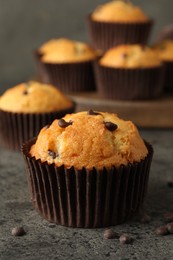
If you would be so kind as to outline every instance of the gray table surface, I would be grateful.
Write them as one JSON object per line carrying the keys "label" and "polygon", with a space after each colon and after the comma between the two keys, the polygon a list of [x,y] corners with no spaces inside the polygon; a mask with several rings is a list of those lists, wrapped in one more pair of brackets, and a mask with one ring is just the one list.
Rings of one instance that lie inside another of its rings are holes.
{"label": "gray table surface", "polygon": [[[30,259],[96,259],[120,259],[124,260],[131,259],[166,259],[173,259],[173,235],[163,236],[155,236],[154,229],[164,223],[163,214],[167,211],[173,210],[173,188],[168,187],[167,181],[173,180],[173,130],[142,130],[141,135],[153,145],[155,151],[152,164],[148,194],[144,209],[152,216],[152,221],[148,224],[141,224],[138,220],[134,220],[122,225],[117,226],[112,228],[118,233],[126,232],[134,238],[133,244],[129,245],[120,245],[119,240],[117,239],[108,240],[103,238],[104,229],[75,229],[57,226],[42,219],[33,208],[30,202],[30,198],[28,192],[27,181],[24,166],[23,159],[20,153],[15,152],[11,152],[0,147],[0,259],[23,259],[21,260]],[[11,235],[11,229],[16,226],[24,226],[27,232],[25,236],[19,237],[15,237]]]}

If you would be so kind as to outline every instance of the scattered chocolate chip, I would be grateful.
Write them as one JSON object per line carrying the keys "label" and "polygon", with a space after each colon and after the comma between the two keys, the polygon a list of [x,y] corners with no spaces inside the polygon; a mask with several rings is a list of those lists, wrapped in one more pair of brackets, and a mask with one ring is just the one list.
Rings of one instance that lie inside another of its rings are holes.
{"label": "scattered chocolate chip", "polygon": [[133,242],[133,240],[129,235],[124,233],[124,234],[121,235],[119,239],[120,243],[123,244],[129,244]]}
{"label": "scattered chocolate chip", "polygon": [[49,150],[48,151],[48,155],[52,157],[54,159],[60,155],[56,152]]}
{"label": "scattered chocolate chip", "polygon": [[29,94],[28,89],[29,85],[30,87],[30,82],[26,82],[24,83],[25,87],[25,90],[23,91],[23,95],[28,95]]}
{"label": "scattered chocolate chip", "polygon": [[170,234],[173,234],[173,222],[171,222],[166,225],[167,229]]}
{"label": "scattered chocolate chip", "polygon": [[173,212],[168,212],[164,214],[164,218],[166,222],[173,222]]}
{"label": "scattered chocolate chip", "polygon": [[151,219],[151,217],[149,215],[145,214],[141,217],[140,222],[140,223],[145,224],[150,223]]}
{"label": "scattered chocolate chip", "polygon": [[167,183],[168,187],[172,188],[173,186],[173,181],[168,181]]}
{"label": "scattered chocolate chip", "polygon": [[88,115],[100,115],[100,113],[96,112],[91,109],[89,110],[88,111]]}
{"label": "scattered chocolate chip", "polygon": [[55,224],[49,224],[48,227],[53,228],[57,227],[56,226]]}
{"label": "scattered chocolate chip", "polygon": [[156,227],[155,233],[156,235],[163,236],[168,234],[168,230],[166,226],[161,226],[157,228]]}
{"label": "scattered chocolate chip", "polygon": [[68,122],[67,123],[64,119],[60,119],[58,122],[58,124],[61,128],[65,128],[69,126],[70,124],[71,126],[73,122],[71,120]]}
{"label": "scattered chocolate chip", "polygon": [[119,127],[117,125],[111,122],[104,122],[104,123],[106,127],[109,131],[113,131],[117,129]]}
{"label": "scattered chocolate chip", "polygon": [[107,229],[105,230],[103,235],[105,239],[113,239],[119,236],[111,229]]}
{"label": "scattered chocolate chip", "polygon": [[11,234],[14,236],[22,236],[26,234],[26,233],[23,227],[15,227],[14,229],[13,227]]}

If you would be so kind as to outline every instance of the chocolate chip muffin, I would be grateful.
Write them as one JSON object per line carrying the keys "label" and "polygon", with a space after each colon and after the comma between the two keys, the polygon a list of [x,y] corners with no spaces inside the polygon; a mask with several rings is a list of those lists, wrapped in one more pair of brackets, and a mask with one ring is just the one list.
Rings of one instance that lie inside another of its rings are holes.
{"label": "chocolate chip muffin", "polygon": [[[28,166],[29,182],[31,189],[32,201],[35,207],[44,218],[57,224],[78,227],[100,227],[114,225],[121,223],[130,218],[138,209],[142,205],[146,192],[149,171],[152,155],[152,147],[140,137],[138,130],[131,121],[124,121],[114,114],[90,110],[73,114],[69,114],[58,120],[54,120],[50,126],[42,129],[37,138],[24,144],[22,150],[24,155],[25,161]],[[34,168],[29,166],[34,164]]]}
{"label": "chocolate chip muffin", "polygon": [[104,66],[108,67],[117,68],[145,68],[156,67],[161,66],[162,63],[156,52],[151,49],[150,47],[136,44],[132,45],[120,45],[117,47],[112,48],[106,52],[104,56],[100,59],[99,63]]}
{"label": "chocolate chip muffin", "polygon": [[97,7],[88,17],[88,29],[92,44],[96,48],[106,51],[110,48],[120,44],[131,44],[133,43],[146,44],[148,39],[153,22],[139,7],[135,6],[129,1],[117,0],[112,1]]}
{"label": "chocolate chip muffin", "polygon": [[165,92],[170,91],[168,92],[173,92],[173,40],[169,39],[161,41],[153,47],[154,51],[155,49],[158,55],[162,61],[164,65],[165,70],[164,85],[164,90]]}
{"label": "chocolate chip muffin", "polygon": [[163,82],[164,72],[163,65],[161,60],[157,54],[157,52],[146,46],[137,44],[131,45],[120,45],[116,47],[112,48],[106,52],[103,56],[95,65],[97,86],[100,93],[102,97],[113,99],[122,99],[126,100],[143,99],[149,99],[158,97],[162,93],[163,87]]}
{"label": "chocolate chip muffin", "polygon": [[62,117],[64,115],[69,112],[74,112],[74,103],[61,93],[58,89],[51,85],[43,84],[33,81],[28,81],[30,82],[22,83],[7,90],[3,94],[0,99],[0,135],[3,143],[9,148],[15,149],[19,149],[22,142],[27,140],[37,135],[40,130],[43,126],[52,122],[56,118]]}
{"label": "chocolate chip muffin", "polygon": [[36,56],[42,69],[41,74],[43,73],[42,79],[45,79],[59,88],[66,93],[82,91],[94,90],[95,89],[93,69],[92,66],[93,61],[97,58],[97,53],[87,44],[80,42],[71,40],[64,38],[58,39],[53,39],[43,44],[37,51]]}

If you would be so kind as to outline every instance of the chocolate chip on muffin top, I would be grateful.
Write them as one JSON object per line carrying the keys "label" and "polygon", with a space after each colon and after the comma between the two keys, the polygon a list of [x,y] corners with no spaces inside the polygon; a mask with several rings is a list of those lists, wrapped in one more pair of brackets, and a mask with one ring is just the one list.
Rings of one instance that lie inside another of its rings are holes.
{"label": "chocolate chip on muffin top", "polygon": [[67,122],[63,119],[61,119],[58,121],[58,125],[62,128],[64,128],[70,125],[72,125],[73,122],[71,120],[68,122]]}
{"label": "chocolate chip on muffin top", "polygon": [[120,45],[116,47],[114,47],[108,50],[99,61],[100,65],[107,67],[118,68],[149,68],[161,66],[162,62],[157,52],[151,48],[150,47],[138,44],[127,44],[125,45]]}

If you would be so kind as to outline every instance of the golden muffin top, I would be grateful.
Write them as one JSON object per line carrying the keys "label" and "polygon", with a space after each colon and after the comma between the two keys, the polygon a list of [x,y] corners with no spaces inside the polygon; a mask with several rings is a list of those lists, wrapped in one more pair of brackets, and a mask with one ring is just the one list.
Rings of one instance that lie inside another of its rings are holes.
{"label": "golden muffin top", "polygon": [[98,169],[105,167],[120,166],[121,164],[126,165],[129,163],[139,162],[146,157],[148,151],[134,124],[130,121],[125,121],[117,117],[117,115],[103,112],[95,112],[92,110],[67,115],[61,119],[53,121],[51,125],[42,129],[39,134],[35,144],[31,147],[30,152],[31,156],[41,160],[43,162],[47,162],[50,164],[54,163],[58,167],[62,165],[68,168],[73,166],[77,169],[81,169],[84,167],[91,170],[94,167]]}
{"label": "golden muffin top", "polygon": [[51,40],[44,44],[39,48],[39,52],[43,54],[42,59],[43,62],[52,63],[64,63],[69,62],[67,63],[75,62],[88,61],[93,60],[96,58],[96,54],[94,50],[88,45],[84,43],[67,39],[63,38],[59,38],[61,39],[55,39]]}
{"label": "golden muffin top", "polygon": [[162,61],[173,61],[173,40],[164,40],[153,47],[157,52],[160,57]]}
{"label": "golden muffin top", "polygon": [[106,52],[99,62],[102,65],[107,67],[120,68],[147,68],[152,67],[159,66],[162,64],[159,56],[156,51],[146,46],[138,45],[139,44],[135,44],[131,45],[120,45],[116,47],[112,48]]}
{"label": "golden muffin top", "polygon": [[114,1],[109,2],[97,7],[95,11],[92,13],[91,18],[96,21],[107,22],[145,22],[149,20],[149,19],[143,12],[139,7],[135,6],[131,3],[127,1],[118,0],[114,0]]}
{"label": "golden muffin top", "polygon": [[56,88],[51,85],[45,84],[40,83],[35,81],[28,81],[30,82],[22,83],[7,90],[4,93],[0,98],[0,109],[11,112],[34,113],[51,112],[61,110],[68,108],[72,106],[72,102],[66,97]]}

